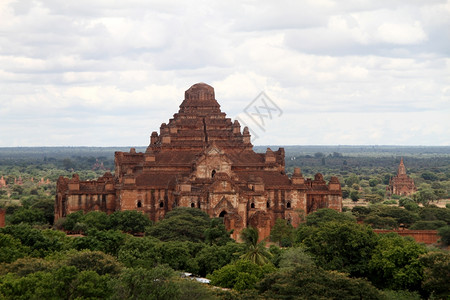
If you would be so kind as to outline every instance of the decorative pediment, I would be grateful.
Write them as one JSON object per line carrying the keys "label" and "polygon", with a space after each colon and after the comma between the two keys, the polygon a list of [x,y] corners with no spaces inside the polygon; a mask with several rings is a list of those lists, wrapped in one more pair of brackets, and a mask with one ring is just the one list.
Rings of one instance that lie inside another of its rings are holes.
{"label": "decorative pediment", "polygon": [[211,156],[212,155],[221,155],[225,153],[220,149],[214,146],[210,146],[210,147],[205,150],[207,151],[205,151],[207,155]]}
{"label": "decorative pediment", "polygon": [[230,178],[226,173],[216,173],[214,177],[214,182],[208,187],[208,191],[210,192],[217,193],[234,193],[239,192],[239,188]]}
{"label": "decorative pediment", "polygon": [[221,209],[229,210],[233,210],[234,208],[232,204],[224,197],[223,197],[214,208],[214,210],[223,210]]}
{"label": "decorative pediment", "polygon": [[223,151],[213,143],[200,154],[198,158],[194,161],[193,166],[194,171],[197,178],[213,178],[216,173],[225,173],[230,175],[231,171],[231,166],[232,162]]}

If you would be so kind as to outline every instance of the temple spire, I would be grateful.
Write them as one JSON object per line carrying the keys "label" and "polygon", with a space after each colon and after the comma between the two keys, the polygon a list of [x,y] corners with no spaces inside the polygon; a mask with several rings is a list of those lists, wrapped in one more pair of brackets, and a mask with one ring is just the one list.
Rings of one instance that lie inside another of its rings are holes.
{"label": "temple spire", "polygon": [[401,161],[398,168],[398,175],[406,175],[406,170],[405,166],[403,162],[403,158],[402,156]]}

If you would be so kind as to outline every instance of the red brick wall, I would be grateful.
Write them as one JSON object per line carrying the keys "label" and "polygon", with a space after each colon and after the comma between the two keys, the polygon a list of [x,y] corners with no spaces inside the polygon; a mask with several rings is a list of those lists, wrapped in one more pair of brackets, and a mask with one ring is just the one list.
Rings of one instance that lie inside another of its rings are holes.
{"label": "red brick wall", "polygon": [[400,230],[392,230],[374,229],[374,232],[378,234],[388,233],[390,232],[394,232],[402,236],[409,236],[413,237],[415,241],[419,243],[432,244],[436,244],[439,238],[437,234],[437,230],[406,230],[408,229]]}
{"label": "red brick wall", "polygon": [[5,210],[0,208],[0,228],[5,227],[5,216],[6,212]]}

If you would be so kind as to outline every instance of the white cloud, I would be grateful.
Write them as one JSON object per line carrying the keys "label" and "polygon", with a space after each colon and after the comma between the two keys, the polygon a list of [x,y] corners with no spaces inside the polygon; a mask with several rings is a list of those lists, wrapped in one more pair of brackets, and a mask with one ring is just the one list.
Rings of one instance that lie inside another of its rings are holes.
{"label": "white cloud", "polygon": [[450,1],[308,1],[243,1],[211,2],[199,0],[186,3],[177,1],[140,1],[115,2],[99,0],[62,1],[18,0],[0,2],[0,146],[69,145],[142,145],[148,143],[148,136],[177,111],[186,90],[195,82],[207,82],[215,87],[216,97],[229,117],[236,117],[263,89],[283,111],[283,116],[272,120],[264,132],[259,133],[257,144],[449,144],[449,125],[445,116],[450,114],[450,38]]}
{"label": "white cloud", "polygon": [[416,44],[425,41],[427,38],[426,34],[418,21],[412,24],[386,23],[379,26],[375,35],[377,39],[383,42],[395,44],[405,45],[410,44]]}

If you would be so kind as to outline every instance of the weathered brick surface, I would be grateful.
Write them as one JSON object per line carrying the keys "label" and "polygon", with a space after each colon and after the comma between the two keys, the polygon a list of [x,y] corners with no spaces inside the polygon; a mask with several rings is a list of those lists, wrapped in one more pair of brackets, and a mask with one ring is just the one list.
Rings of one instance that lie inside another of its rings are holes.
{"label": "weathered brick surface", "polygon": [[409,236],[413,238],[416,242],[420,243],[431,244],[435,244],[438,242],[439,238],[438,233],[437,235],[437,230],[410,230],[406,229],[400,230],[392,230],[374,229],[374,232],[379,234],[383,234],[387,233],[394,232],[402,236]]}
{"label": "weathered brick surface", "polygon": [[6,227],[5,226],[5,218],[6,210],[0,208],[0,228]]}

